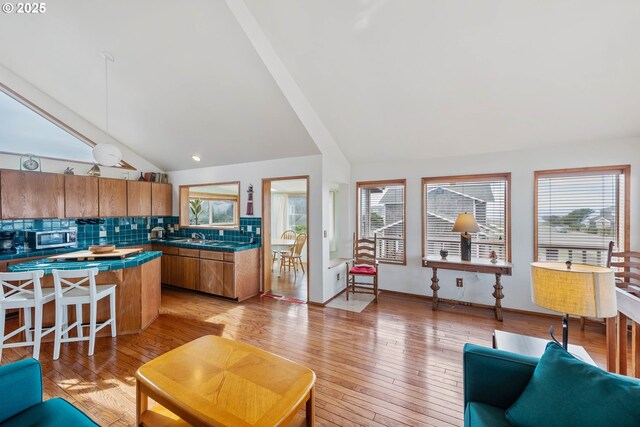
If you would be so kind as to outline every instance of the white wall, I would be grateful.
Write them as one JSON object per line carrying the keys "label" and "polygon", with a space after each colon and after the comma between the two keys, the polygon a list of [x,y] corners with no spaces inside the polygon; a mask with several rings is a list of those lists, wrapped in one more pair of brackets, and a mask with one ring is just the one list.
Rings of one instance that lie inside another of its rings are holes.
{"label": "white wall", "polygon": [[[533,311],[543,311],[531,302],[529,265],[533,259],[533,214],[534,179],[533,172],[537,170],[631,164],[631,249],[640,251],[640,237],[639,233],[640,209],[639,177],[640,165],[640,138],[626,140],[560,145],[536,149],[479,155],[408,161],[352,165],[351,206],[355,209],[355,183],[361,181],[407,178],[406,200],[407,266],[398,266],[383,264],[380,268],[380,288],[422,295],[432,295],[430,284],[431,270],[421,267],[422,246],[421,201],[421,178],[454,175],[501,172],[512,172],[511,211],[513,277],[503,277],[504,293],[503,306],[513,308]],[[493,305],[492,290],[493,276],[441,271],[439,296],[443,298],[459,299],[455,286],[455,277],[464,277],[464,301]],[[355,229],[355,215],[350,215],[351,229]]]}
{"label": "white wall", "polygon": [[[323,175],[322,200],[323,230],[329,230],[330,206],[330,191],[337,188],[339,192],[336,208],[337,244],[339,256],[344,257],[351,256],[344,251],[349,244],[350,238],[350,224],[347,219],[349,215],[350,203],[348,203],[348,187],[351,171],[349,165],[341,154],[336,156],[330,155],[324,155],[322,165]],[[329,238],[323,238],[322,254],[323,258],[323,295],[322,302],[326,302],[345,288],[345,265],[329,269],[331,255]],[[340,278],[336,277],[339,272]]]}
{"label": "white wall", "polygon": [[322,209],[323,202],[322,161],[322,155],[310,156],[264,161],[169,172],[169,180],[174,186],[174,212],[178,213],[178,187],[182,185],[234,181],[240,181],[241,205],[241,216],[246,216],[247,190],[249,184],[253,184],[254,192],[254,216],[262,218],[262,179],[292,176],[309,175],[309,192],[308,197],[309,215],[308,219],[309,251],[309,300],[313,302],[323,302],[323,243],[322,232],[323,228]]}
{"label": "white wall", "polygon": [[[156,172],[161,170],[143,158],[90,122],[86,120],[6,68],[0,65],[0,82],[67,125],[96,143],[110,143],[120,148],[124,160],[139,171],[150,172]],[[80,163],[42,159],[42,171],[48,172],[62,173],[67,166],[73,167],[77,175],[86,175],[86,171],[92,166]],[[0,168],[19,169],[19,156],[0,154]],[[116,168],[101,167],[102,176],[118,178],[122,178],[122,171]],[[138,175],[133,171],[129,171],[129,179],[136,179]],[[1,144],[0,151],[3,151]]]}

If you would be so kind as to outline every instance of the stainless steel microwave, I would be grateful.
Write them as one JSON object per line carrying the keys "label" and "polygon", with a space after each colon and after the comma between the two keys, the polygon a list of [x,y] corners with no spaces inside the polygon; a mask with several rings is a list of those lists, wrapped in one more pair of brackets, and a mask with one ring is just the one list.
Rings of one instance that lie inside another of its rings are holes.
{"label": "stainless steel microwave", "polygon": [[77,241],[77,231],[73,230],[58,230],[56,231],[25,231],[25,242],[26,246],[33,250],[53,248],[67,247],[76,245]]}

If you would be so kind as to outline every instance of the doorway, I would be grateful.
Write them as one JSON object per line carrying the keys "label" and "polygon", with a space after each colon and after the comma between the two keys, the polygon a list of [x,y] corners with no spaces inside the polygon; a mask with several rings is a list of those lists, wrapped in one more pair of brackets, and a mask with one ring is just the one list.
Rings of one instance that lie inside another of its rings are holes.
{"label": "doorway", "polygon": [[308,198],[309,194],[309,176],[293,176],[286,177],[263,179],[262,186],[263,257],[262,261],[263,293],[268,296],[293,302],[307,302],[309,291],[309,238],[308,234],[309,220]]}

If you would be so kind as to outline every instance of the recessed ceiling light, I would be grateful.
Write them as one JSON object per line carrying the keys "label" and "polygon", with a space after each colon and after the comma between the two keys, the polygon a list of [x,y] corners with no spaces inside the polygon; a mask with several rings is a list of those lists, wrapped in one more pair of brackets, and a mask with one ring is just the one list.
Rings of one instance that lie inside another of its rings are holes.
{"label": "recessed ceiling light", "polygon": [[197,162],[201,161],[201,160],[200,156],[196,155],[192,155],[192,159]]}

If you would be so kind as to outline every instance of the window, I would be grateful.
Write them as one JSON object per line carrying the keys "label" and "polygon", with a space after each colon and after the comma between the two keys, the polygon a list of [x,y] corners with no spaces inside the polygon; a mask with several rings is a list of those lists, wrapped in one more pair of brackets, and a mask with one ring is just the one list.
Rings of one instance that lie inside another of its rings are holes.
{"label": "window", "polygon": [[181,185],[179,191],[180,225],[183,227],[206,227],[237,228],[239,225],[239,182],[231,182],[229,183],[197,184],[198,185]]}
{"label": "window", "polygon": [[298,234],[307,232],[307,199],[306,195],[296,195],[290,194],[288,197],[288,228],[294,230]]}
{"label": "window", "polygon": [[609,242],[613,241],[618,251],[628,250],[629,239],[627,226],[629,222],[629,166],[606,167],[556,170],[535,172],[535,203],[534,258],[540,261],[571,261],[577,263],[605,265]]}
{"label": "window", "polygon": [[510,173],[480,175],[422,178],[423,194],[423,256],[435,256],[440,257],[439,252],[443,249],[448,250],[449,255],[460,256],[460,233],[451,231],[458,215],[465,212],[473,214],[481,231],[472,234],[472,258],[489,258],[491,251],[495,251],[499,260],[510,261],[511,257],[510,240]]}
{"label": "window", "polygon": [[234,220],[236,216],[236,211],[237,203],[233,200],[213,200],[197,198],[192,198],[190,201],[190,212],[189,225],[220,226],[230,226],[234,224]]}
{"label": "window", "polygon": [[378,238],[377,257],[380,262],[406,264],[405,245],[405,180],[395,180],[393,181],[363,182],[357,183],[357,216],[358,220],[357,233],[358,238]]}
{"label": "window", "polygon": [[[0,140],[2,144],[0,152],[19,156],[25,153],[31,153],[39,157],[93,164],[94,160],[92,154],[92,149],[95,143],[79,133],[9,88],[0,83]],[[135,169],[122,160],[117,166],[126,169]]]}

